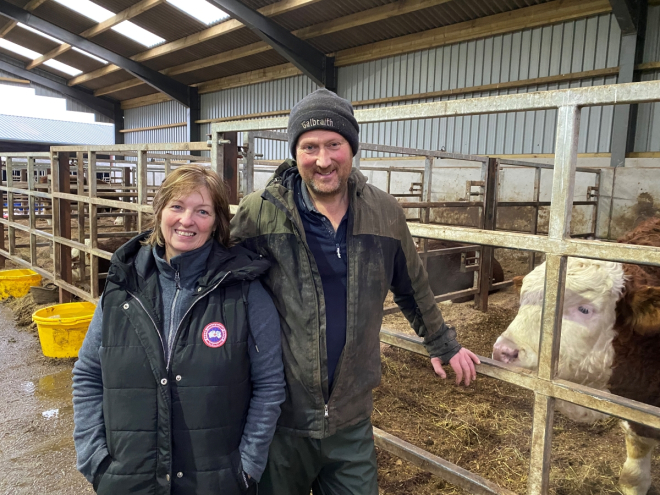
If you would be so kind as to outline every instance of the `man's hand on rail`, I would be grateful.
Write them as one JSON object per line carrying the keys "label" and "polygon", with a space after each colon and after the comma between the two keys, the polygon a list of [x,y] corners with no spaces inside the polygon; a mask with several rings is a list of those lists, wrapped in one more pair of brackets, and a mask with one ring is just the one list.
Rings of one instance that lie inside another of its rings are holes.
{"label": "man's hand on rail", "polygon": [[[476,373],[475,364],[480,364],[479,358],[472,352],[465,348],[461,348],[459,352],[450,359],[449,363],[455,372],[457,385],[464,381],[465,385],[469,386],[471,382],[476,379]],[[443,379],[446,379],[446,373],[442,367],[442,362],[440,358],[435,357],[430,359],[435,372],[435,373]]]}

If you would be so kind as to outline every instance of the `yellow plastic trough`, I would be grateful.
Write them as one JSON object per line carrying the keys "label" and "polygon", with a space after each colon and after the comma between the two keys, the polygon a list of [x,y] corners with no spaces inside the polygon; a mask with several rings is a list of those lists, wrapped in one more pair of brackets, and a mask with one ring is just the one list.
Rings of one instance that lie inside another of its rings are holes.
{"label": "yellow plastic trough", "polygon": [[6,270],[0,271],[0,299],[5,299],[11,296],[17,298],[25,296],[33,285],[37,286],[41,283],[42,276],[33,271],[28,269],[16,269],[12,270]]}
{"label": "yellow plastic trough", "polygon": [[82,344],[96,307],[92,302],[75,302],[50,306],[36,311],[32,316],[33,321],[37,324],[38,332],[43,354],[47,357],[60,358],[76,357]]}

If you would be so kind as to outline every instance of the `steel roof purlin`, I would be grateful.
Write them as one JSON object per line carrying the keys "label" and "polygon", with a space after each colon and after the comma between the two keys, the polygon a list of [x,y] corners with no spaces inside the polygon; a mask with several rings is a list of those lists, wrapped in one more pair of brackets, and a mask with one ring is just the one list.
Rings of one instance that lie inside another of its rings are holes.
{"label": "steel roof purlin", "polygon": [[237,0],[208,0],[250,28],[265,42],[281,55],[292,63],[317,84],[336,91],[336,73],[333,57],[329,57],[308,43],[299,38],[272,20],[257,11],[251,9]]}
{"label": "steel roof purlin", "polygon": [[56,38],[115,64],[156,89],[168,95],[186,106],[190,106],[188,86],[132,60],[117,54],[114,52],[36,16],[3,0],[0,0],[0,14],[13,20],[25,24]]}

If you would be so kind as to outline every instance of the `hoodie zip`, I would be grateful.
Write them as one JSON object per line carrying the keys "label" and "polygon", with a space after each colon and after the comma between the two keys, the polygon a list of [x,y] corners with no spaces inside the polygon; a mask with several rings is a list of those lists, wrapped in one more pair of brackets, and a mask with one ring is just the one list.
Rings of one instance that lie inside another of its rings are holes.
{"label": "hoodie zip", "polygon": [[176,288],[174,297],[172,303],[172,307],[170,313],[170,325],[168,337],[167,357],[169,360],[169,355],[171,354],[173,345],[173,339],[175,315],[176,303],[181,290],[180,281],[180,274],[178,268],[175,272],[175,277],[174,277]]}
{"label": "hoodie zip", "polygon": [[[221,279],[221,280],[214,285],[211,289],[202,294],[196,299],[193,302],[188,309],[184,314],[179,324],[176,329],[176,331],[172,340],[172,348],[176,341],[176,337],[178,334],[182,323],[185,319],[188,314],[198,301],[205,297],[215,290],[225,279],[232,271],[228,271]],[[167,362],[166,369],[169,372],[171,362],[172,350],[170,348],[170,352],[167,358]]]}

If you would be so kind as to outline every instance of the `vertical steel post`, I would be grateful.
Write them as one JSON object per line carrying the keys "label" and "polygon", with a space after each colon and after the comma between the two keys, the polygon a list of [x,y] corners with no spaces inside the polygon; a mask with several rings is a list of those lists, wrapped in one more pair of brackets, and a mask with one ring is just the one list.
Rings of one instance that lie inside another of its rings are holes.
{"label": "vertical steel post", "polygon": [[[98,248],[98,228],[97,205],[89,203],[89,229],[90,243],[92,248]],[[99,280],[98,257],[92,254],[90,257],[90,293],[93,298],[99,298]],[[96,152],[90,151],[88,155],[88,175],[90,178],[88,193],[90,198],[97,196],[96,167]],[[125,217],[125,227],[127,231],[126,222],[130,217]],[[128,175],[124,172],[124,178]],[[125,172],[129,169],[125,168]]]}
{"label": "vertical steel post", "polygon": [[[532,200],[537,203],[534,207],[534,214],[531,221],[530,233],[533,235],[536,235],[538,230],[538,223],[539,209],[538,203],[540,199],[541,170],[540,166],[535,168],[534,189],[533,196]],[[534,269],[535,261],[535,252],[529,252],[528,265],[528,270],[531,271]]]}
{"label": "vertical steel post", "polygon": [[[433,157],[427,156],[425,159],[425,165],[423,179],[422,201],[427,202],[431,202],[432,192]],[[430,207],[425,207],[420,209],[420,217],[421,223],[430,223]],[[429,241],[427,238],[421,238],[421,251],[427,254]],[[422,261],[424,269],[427,269],[428,260],[428,256],[423,256]]]}
{"label": "vertical steel post", "polygon": [[211,137],[211,151],[210,155],[211,161],[211,168],[223,179],[224,147],[221,141],[224,141],[223,134],[214,132],[212,132]]}
{"label": "vertical steel post", "polygon": [[[563,106],[558,108],[553,183],[549,224],[549,238],[560,240],[569,237],[574,189],[580,115],[580,109],[575,106]],[[558,366],[567,257],[547,253],[546,258],[546,272],[539,356],[538,377],[547,380],[553,380]],[[554,398],[535,393],[530,469],[528,481],[528,494],[533,495],[543,495],[548,494],[551,445],[554,410]]]}
{"label": "vertical steel post", "polygon": [[353,158],[353,165],[352,165],[354,169],[359,171],[360,169],[361,152],[358,148],[358,151]]}
{"label": "vertical steel post", "polygon": [[[35,181],[36,179],[34,170],[35,160],[31,155],[27,160],[27,188],[29,192],[33,192],[35,189]],[[36,229],[36,220],[35,216],[36,214],[35,197],[30,193],[28,197],[29,219],[29,226],[32,230]],[[30,261],[31,265],[36,266],[37,264],[37,237],[31,232],[29,237],[30,249]]]}
{"label": "vertical steel post", "polygon": [[[146,151],[138,150],[137,173],[138,204],[143,205],[147,204],[147,168]],[[143,232],[146,228],[146,224],[143,211],[138,211],[138,232]]]}
{"label": "vertical steel post", "polygon": [[252,132],[244,133],[244,153],[243,185],[243,198],[254,191],[254,166],[255,144],[255,139]]}
{"label": "vertical steel post", "polygon": [[[487,169],[486,178],[484,182],[483,211],[483,229],[492,230],[496,230],[497,191],[499,167],[499,160],[494,158],[489,158],[487,164]],[[492,246],[481,246],[479,265],[478,286],[479,291],[475,295],[475,305],[478,310],[485,312],[488,310],[488,294],[490,289],[494,250]]]}
{"label": "vertical steel post", "polygon": [[[594,208],[592,215],[593,234],[595,239],[599,238],[598,237],[598,232],[600,215],[601,197],[600,191],[601,183],[601,171],[598,171],[595,177],[596,205],[592,208]],[[588,198],[589,200],[593,198]]]}

